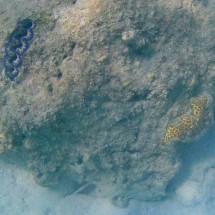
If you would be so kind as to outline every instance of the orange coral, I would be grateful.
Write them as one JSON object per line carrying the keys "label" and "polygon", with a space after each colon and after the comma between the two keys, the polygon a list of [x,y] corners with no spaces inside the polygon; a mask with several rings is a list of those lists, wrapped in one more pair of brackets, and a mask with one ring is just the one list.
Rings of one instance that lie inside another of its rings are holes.
{"label": "orange coral", "polygon": [[193,116],[182,116],[180,120],[180,128],[183,132],[184,131],[191,129],[195,126],[195,121],[196,121]]}
{"label": "orange coral", "polygon": [[180,117],[179,122],[175,122],[177,123],[173,125],[170,125],[167,129],[163,139],[163,143],[165,144],[173,140],[180,139],[190,132],[194,131],[194,130],[199,128],[201,124],[205,114],[205,110],[207,106],[208,102],[208,97],[206,96],[199,96],[201,97],[196,97],[191,100],[191,113],[188,115],[182,115],[184,116]]}
{"label": "orange coral", "polygon": [[171,125],[173,126],[170,126],[167,130],[165,135],[164,138],[163,142],[166,143],[173,139],[179,138],[181,135],[181,131],[180,126],[175,125]]}
{"label": "orange coral", "polygon": [[199,119],[201,117],[202,113],[203,112],[206,105],[207,105],[208,99],[206,96],[202,96],[202,97],[192,99],[191,103],[192,109],[192,113],[195,117]]}

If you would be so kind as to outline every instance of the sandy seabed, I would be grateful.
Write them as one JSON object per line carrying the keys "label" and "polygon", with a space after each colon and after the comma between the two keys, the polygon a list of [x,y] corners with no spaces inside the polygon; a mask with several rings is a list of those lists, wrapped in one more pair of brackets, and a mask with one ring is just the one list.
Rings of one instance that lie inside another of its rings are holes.
{"label": "sandy seabed", "polygon": [[13,164],[7,164],[2,161],[0,163],[0,215],[7,215],[19,214],[26,215],[58,215],[62,214],[67,215],[189,215],[193,214],[198,215],[212,215],[214,210],[213,185],[213,175],[210,169],[213,169],[213,156],[215,148],[214,145],[215,135],[212,128],[206,136],[194,144],[185,145],[187,152],[183,152],[182,157],[186,164],[181,170],[181,172],[177,178],[172,184],[172,191],[169,198],[162,201],[146,202],[131,201],[128,207],[123,209],[115,207],[106,199],[96,199],[79,194],[63,196],[55,192],[36,184],[31,173],[19,168]]}

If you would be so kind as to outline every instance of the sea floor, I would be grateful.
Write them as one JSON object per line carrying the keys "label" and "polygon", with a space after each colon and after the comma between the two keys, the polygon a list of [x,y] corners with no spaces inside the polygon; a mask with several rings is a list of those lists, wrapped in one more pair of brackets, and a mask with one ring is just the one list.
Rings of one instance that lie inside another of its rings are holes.
{"label": "sea floor", "polygon": [[215,172],[214,168],[215,160],[215,135],[212,129],[205,137],[195,143],[189,143],[184,145],[184,149],[180,148],[183,165],[180,172],[168,188],[170,195],[165,200],[153,202],[147,202],[131,201],[128,207],[123,209],[114,207],[107,199],[95,199],[82,195],[74,195],[62,196],[55,192],[36,184],[31,173],[19,168],[15,164],[10,164],[0,161],[0,215],[11,215],[15,214],[26,215],[58,215],[62,214],[67,215],[193,215],[210,215],[214,214],[215,204],[215,190],[213,187],[215,179]]}

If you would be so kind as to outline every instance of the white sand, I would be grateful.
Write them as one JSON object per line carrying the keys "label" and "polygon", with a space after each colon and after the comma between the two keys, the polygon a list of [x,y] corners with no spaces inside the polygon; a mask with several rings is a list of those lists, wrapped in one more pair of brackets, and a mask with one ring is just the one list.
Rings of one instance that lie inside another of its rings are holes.
{"label": "white sand", "polygon": [[95,199],[82,195],[71,195],[64,197],[46,188],[42,187],[36,184],[31,173],[17,167],[13,164],[7,164],[1,161],[0,162],[0,215],[194,215],[214,215],[215,203],[215,190],[214,186],[215,174],[215,136],[213,129],[207,135],[195,144],[186,145],[185,152],[182,156],[186,165],[182,171],[182,177],[184,172],[185,176],[181,182],[177,185],[175,193],[172,193],[172,198],[164,201],[154,202],[147,202],[143,203],[136,201],[132,201],[126,209],[115,208],[107,199]]}

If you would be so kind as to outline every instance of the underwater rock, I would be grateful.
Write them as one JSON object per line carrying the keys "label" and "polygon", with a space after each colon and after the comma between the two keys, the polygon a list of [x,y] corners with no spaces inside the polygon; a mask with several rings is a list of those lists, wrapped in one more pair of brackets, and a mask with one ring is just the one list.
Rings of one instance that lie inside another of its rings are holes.
{"label": "underwater rock", "polygon": [[[19,84],[4,80],[0,81],[1,88],[0,107],[0,134],[8,141],[2,141],[2,157],[10,154],[13,159],[22,160],[26,167],[32,171],[38,183],[61,192],[65,195],[78,191],[85,186],[93,184],[93,189],[87,189],[85,194],[97,197],[101,196],[110,199],[114,204],[123,207],[132,199],[144,200],[159,200],[168,195],[168,185],[179,170],[181,163],[180,154],[176,145],[166,146],[173,141],[193,141],[207,129],[213,121],[215,91],[214,58],[214,32],[206,29],[214,29],[215,21],[213,7],[200,11],[180,6],[177,1],[143,1],[139,0],[123,1],[80,0],[73,4],[69,2],[61,4],[55,2],[34,0],[38,3],[33,11],[29,10],[28,14],[32,19],[19,20],[12,34],[4,41],[0,38],[5,54],[3,63],[5,76],[15,81],[20,71],[25,75],[29,71],[27,78],[17,79]],[[37,35],[34,39],[34,46],[27,61],[22,63],[27,67],[21,68],[23,57],[32,40],[35,25],[33,20],[38,20]],[[5,17],[0,12],[1,28],[5,35],[13,24],[9,15]],[[23,6],[14,12],[18,18],[27,11]],[[172,126],[178,131],[172,135],[168,128]],[[26,7],[32,6],[26,1]],[[164,140],[165,144],[160,144]]]}

